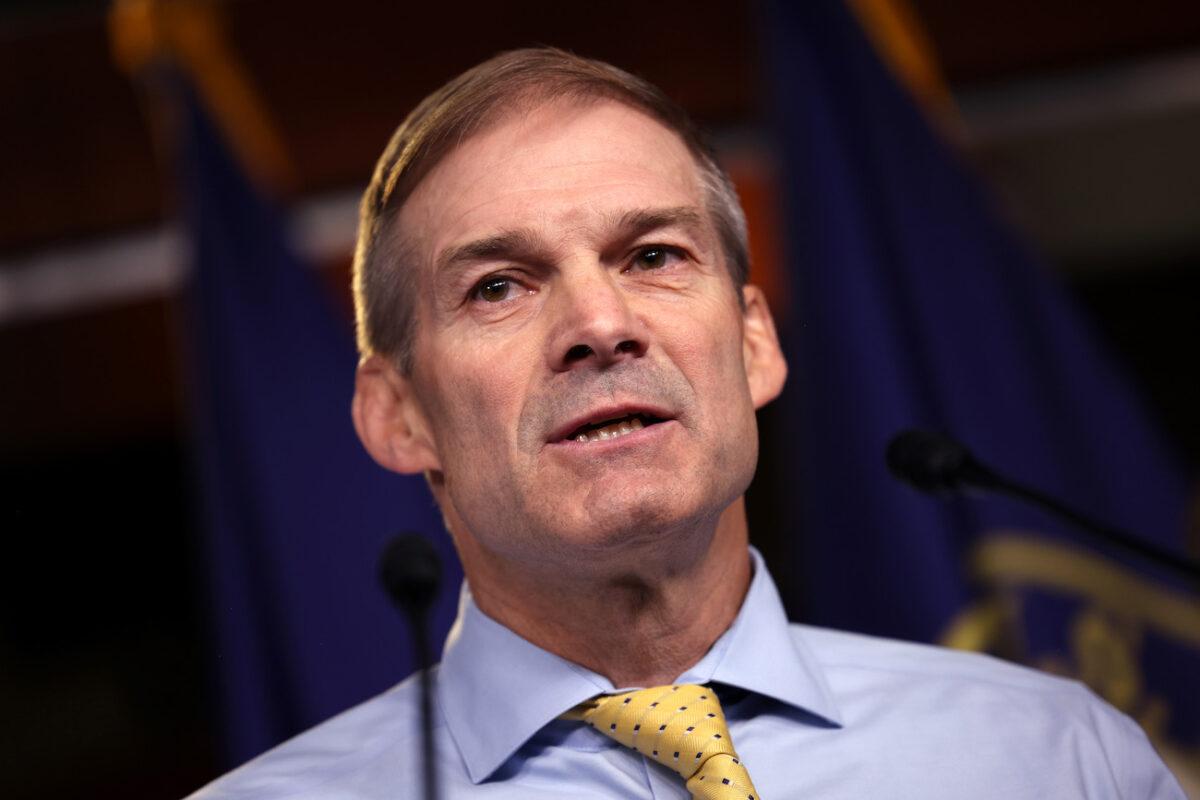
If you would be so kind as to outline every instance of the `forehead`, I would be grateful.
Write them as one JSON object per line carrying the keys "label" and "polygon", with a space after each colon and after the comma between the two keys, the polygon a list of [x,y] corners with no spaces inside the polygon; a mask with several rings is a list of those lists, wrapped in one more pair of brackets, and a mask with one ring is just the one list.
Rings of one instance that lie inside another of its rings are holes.
{"label": "forehead", "polygon": [[586,103],[560,101],[508,115],[451,151],[418,185],[400,211],[399,226],[427,269],[434,253],[458,243],[506,229],[523,229],[549,237],[585,232],[591,220],[636,208],[703,207],[702,181],[695,160],[678,135],[644,113],[612,101]]}

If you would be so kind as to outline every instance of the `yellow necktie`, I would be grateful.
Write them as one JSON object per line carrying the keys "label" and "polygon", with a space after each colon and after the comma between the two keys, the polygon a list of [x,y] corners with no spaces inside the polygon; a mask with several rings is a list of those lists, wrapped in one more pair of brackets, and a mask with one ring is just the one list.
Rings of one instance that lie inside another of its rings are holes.
{"label": "yellow necktie", "polygon": [[565,716],[583,720],[601,732],[680,774],[693,798],[700,800],[760,800],[745,767],[738,757],[729,735],[724,715],[715,693],[707,687],[689,684],[656,687],[614,695],[602,695],[578,706]]}

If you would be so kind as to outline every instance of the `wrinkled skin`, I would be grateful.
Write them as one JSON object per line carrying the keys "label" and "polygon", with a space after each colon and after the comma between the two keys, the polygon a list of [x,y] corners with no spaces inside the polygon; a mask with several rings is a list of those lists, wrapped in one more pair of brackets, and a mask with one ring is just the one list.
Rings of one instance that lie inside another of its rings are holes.
{"label": "wrinkled skin", "polygon": [[[758,454],[755,409],[779,394],[786,371],[766,304],[757,288],[747,286],[742,309],[707,209],[699,172],[683,141],[649,117],[617,103],[569,104],[560,102],[511,116],[460,145],[423,180],[400,211],[399,225],[418,256],[417,330],[412,374],[404,378],[383,358],[368,359],[359,370],[355,422],[372,456],[392,470],[428,474],[478,597],[501,583],[548,587],[560,580],[608,580],[651,588],[658,578],[689,569],[724,550],[745,562],[745,519],[739,500],[753,474]],[[566,436],[585,422],[596,422],[634,411],[664,421],[612,440],[583,443]],[[522,603],[509,591],[508,604]]]}

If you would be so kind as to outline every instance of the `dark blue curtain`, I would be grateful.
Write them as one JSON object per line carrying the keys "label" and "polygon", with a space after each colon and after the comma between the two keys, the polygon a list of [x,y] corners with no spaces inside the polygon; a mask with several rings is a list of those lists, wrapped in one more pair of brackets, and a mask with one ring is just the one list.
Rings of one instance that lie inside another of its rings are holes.
{"label": "dark blue curtain", "polygon": [[252,187],[191,92],[179,84],[181,201],[193,256],[186,294],[192,410],[207,537],[208,580],[214,621],[213,654],[230,763],[240,762],[398,681],[413,669],[412,649],[404,623],[378,586],[374,565],[383,542],[399,529],[414,529],[432,536],[449,567],[435,612],[434,631],[440,643],[451,621],[460,572],[430,494],[421,479],[390,474],[371,462],[356,439],[349,413],[356,357],[349,320],[339,312],[314,273],[289,248],[280,216]]}
{"label": "dark blue curtain", "polygon": [[[1080,566],[1095,558],[1150,597],[1183,599],[1196,614],[1195,593],[1163,573],[1086,547],[1076,532],[1041,513],[998,498],[939,501],[917,493],[888,476],[882,456],[892,434],[907,427],[921,427],[953,433],[995,467],[1172,549],[1183,548],[1187,488],[1180,468],[1151,424],[1130,386],[1099,347],[1063,290],[1002,223],[976,181],[879,61],[855,20],[840,0],[765,3],[764,27],[775,131],[784,173],[791,312],[782,334],[793,371],[778,413],[777,461],[793,465],[797,499],[788,510],[789,605],[801,618],[818,624],[925,641],[936,641],[959,615],[1007,590],[1009,654],[1081,675],[1097,662],[1086,643],[1113,634],[1112,648],[1132,658],[1126,678],[1142,687],[1125,709],[1138,716],[1159,698],[1168,706],[1177,733],[1196,739],[1198,645],[1168,619],[1172,605],[1147,601],[1153,608],[1126,609]],[[1052,560],[1065,566],[1060,574],[1034,575]],[[986,545],[1015,541],[1003,554]]]}

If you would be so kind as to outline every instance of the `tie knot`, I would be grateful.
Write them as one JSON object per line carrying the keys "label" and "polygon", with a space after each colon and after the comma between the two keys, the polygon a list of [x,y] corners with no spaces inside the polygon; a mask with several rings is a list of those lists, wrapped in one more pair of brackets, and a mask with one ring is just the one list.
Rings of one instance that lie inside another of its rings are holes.
{"label": "tie knot", "polygon": [[573,710],[571,715],[580,718],[609,737],[676,772],[686,781],[694,797],[758,798],[735,752],[720,703],[711,688],[692,684],[677,684],[597,697]]}

